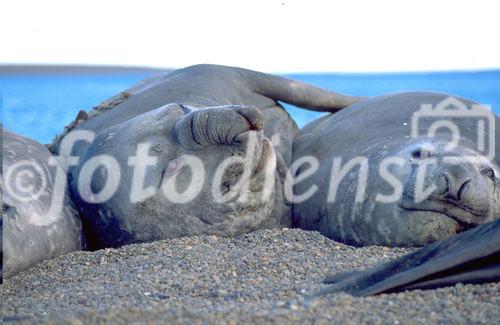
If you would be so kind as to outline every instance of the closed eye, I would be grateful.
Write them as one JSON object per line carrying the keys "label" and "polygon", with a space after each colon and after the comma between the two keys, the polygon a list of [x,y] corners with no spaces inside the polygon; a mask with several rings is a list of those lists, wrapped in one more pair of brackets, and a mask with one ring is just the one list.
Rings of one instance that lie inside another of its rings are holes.
{"label": "closed eye", "polygon": [[487,168],[483,170],[482,173],[489,178],[494,181],[496,180],[496,174],[493,168]]}

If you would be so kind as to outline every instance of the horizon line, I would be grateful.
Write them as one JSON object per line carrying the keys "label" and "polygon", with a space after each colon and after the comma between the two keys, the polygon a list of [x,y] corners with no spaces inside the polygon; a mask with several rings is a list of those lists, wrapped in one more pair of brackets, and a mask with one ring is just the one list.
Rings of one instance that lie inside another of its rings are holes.
{"label": "horizon line", "polygon": [[[172,71],[183,68],[138,65],[124,65],[102,64],[74,64],[30,63],[0,63],[0,74],[31,74],[54,73],[60,74],[73,73],[117,73],[140,72],[155,72],[159,73]],[[389,74],[418,74],[463,73],[500,72],[500,67],[491,67],[489,68],[462,68],[458,69],[428,70],[384,70],[362,71],[292,71],[263,71],[261,72],[283,75],[296,75],[319,74],[326,75],[330,74],[343,75],[357,75],[376,74],[380,75]],[[238,66],[244,68],[244,66]]]}

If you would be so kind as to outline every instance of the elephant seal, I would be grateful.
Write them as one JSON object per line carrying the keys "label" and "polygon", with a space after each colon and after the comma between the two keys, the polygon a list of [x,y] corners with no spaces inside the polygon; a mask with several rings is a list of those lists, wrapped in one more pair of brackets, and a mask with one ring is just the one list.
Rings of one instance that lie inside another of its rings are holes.
{"label": "elephant seal", "polygon": [[[87,114],[81,114],[62,136],[57,138],[53,147],[55,153],[70,160],[77,156],[78,163],[69,168],[69,179],[73,199],[80,212],[91,248],[114,247],[126,244],[195,235],[208,234],[231,236],[265,228],[291,225],[290,209],[283,197],[282,180],[292,156],[291,150],[298,128],[280,104],[279,100],[302,107],[307,107],[320,111],[333,112],[357,102],[360,98],[340,95],[299,82],[244,69],[212,65],[197,65],[150,78],[104,102]],[[83,135],[84,140],[73,140]],[[65,140],[72,144],[64,146]]]}
{"label": "elephant seal", "polygon": [[2,173],[3,183],[2,193],[3,201],[3,214],[2,218],[3,242],[2,252],[3,256],[3,277],[8,278],[44,260],[48,259],[83,248],[82,225],[77,211],[70,198],[65,179],[65,174],[55,161],[51,161],[52,155],[46,147],[34,141],[3,129],[2,145],[3,167]]}
{"label": "elephant seal", "polygon": [[496,220],[445,239],[433,243],[411,253],[368,270],[336,274],[325,278],[324,283],[334,284],[315,295],[321,295],[343,291],[355,296],[364,296],[418,289],[432,289],[461,283],[466,284],[476,284],[500,281],[500,220]]}
{"label": "elephant seal", "polygon": [[[303,128],[293,147],[294,160],[308,158],[315,166],[303,164],[295,169],[297,176],[294,192],[296,196],[312,193],[310,198],[295,202],[293,208],[294,226],[308,230],[316,230],[333,239],[354,245],[421,246],[495,219],[500,215],[499,147],[489,147],[496,158],[492,159],[477,151],[478,120],[467,115],[453,115],[457,107],[474,108],[474,112],[489,113],[490,120],[497,126],[490,138],[500,139],[499,119],[491,112],[470,101],[443,94],[426,92],[409,92],[381,96],[357,103],[335,114],[322,117]],[[422,110],[421,104],[427,109],[438,107],[451,115],[438,118],[438,124],[434,124],[436,117],[415,115]],[[449,130],[456,128],[459,132],[459,140],[452,149],[451,145],[455,139]],[[412,135],[412,124],[417,131]],[[411,119],[418,117],[418,123]]]}

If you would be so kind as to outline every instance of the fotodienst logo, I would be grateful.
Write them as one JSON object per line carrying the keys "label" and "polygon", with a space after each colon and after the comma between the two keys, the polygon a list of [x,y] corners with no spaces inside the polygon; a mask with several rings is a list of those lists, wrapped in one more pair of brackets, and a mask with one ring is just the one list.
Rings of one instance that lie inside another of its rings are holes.
{"label": "fotodienst logo", "polygon": [[[481,156],[489,160],[493,160],[495,155],[495,115],[488,105],[474,104],[468,105],[455,97],[450,96],[435,105],[429,104],[422,104],[419,111],[415,112],[412,117],[411,124],[411,136],[415,138],[423,135],[433,139],[438,134],[448,133],[449,143],[446,150],[450,151],[457,147],[465,132],[469,141],[473,140],[474,150]],[[467,125],[468,130],[461,130],[459,125]]]}
{"label": "fotodienst logo", "polygon": [[[151,153],[152,143],[139,141],[135,152],[126,157],[100,154],[81,162],[82,156],[72,155],[74,143],[81,141],[93,144],[98,135],[86,130],[77,130],[68,134],[61,142],[58,154],[45,162],[23,161],[4,166],[3,187],[6,199],[28,204],[41,199],[50,199],[51,203],[49,209],[32,214],[30,222],[40,225],[49,225],[63,208],[69,170],[73,168],[73,195],[79,194],[81,200],[91,204],[101,204],[107,202],[120,190],[127,193],[131,204],[146,201],[160,191],[167,204],[188,204],[197,198],[205,189],[209,189],[212,199],[218,204],[237,202],[241,205],[251,201],[261,204],[267,203],[275,190],[275,175],[281,177],[284,196],[289,203],[297,204],[308,200],[320,190],[319,184],[311,184],[308,189],[299,193],[295,191],[296,185],[315,174],[325,163],[330,170],[325,198],[330,205],[338,204],[337,195],[343,181],[357,185],[353,204],[362,204],[366,198],[370,172],[377,173],[395,189],[391,195],[376,193],[376,202],[391,204],[400,201],[404,193],[406,177],[395,177],[390,170],[403,171],[407,160],[397,155],[389,155],[380,160],[360,155],[353,157],[333,156],[331,160],[320,160],[314,156],[296,157],[289,167],[282,161],[279,169],[276,151],[281,139],[279,132],[264,140],[254,132],[250,132],[238,142],[238,154],[228,156],[214,164],[208,164],[203,158],[186,153],[166,161]],[[410,191],[416,203],[423,202],[433,195],[437,187],[432,182],[439,179],[440,169],[461,164],[467,159],[471,162],[484,160],[493,161],[495,154],[495,115],[488,105],[468,104],[454,97],[448,97],[436,104],[423,103],[411,118],[411,137],[439,139],[433,154],[421,154],[409,160],[416,171],[414,190]],[[164,166],[160,176],[153,184],[145,179],[149,168]],[[433,141],[423,140],[420,146],[433,146]],[[466,142],[467,150],[455,150]],[[447,175],[448,180],[453,181],[452,175]]]}

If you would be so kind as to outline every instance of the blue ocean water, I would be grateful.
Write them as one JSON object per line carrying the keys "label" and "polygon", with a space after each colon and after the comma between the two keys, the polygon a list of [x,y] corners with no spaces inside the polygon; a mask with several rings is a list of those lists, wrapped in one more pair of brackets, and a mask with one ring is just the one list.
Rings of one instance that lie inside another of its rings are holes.
{"label": "blue ocean water", "polygon": [[[49,143],[56,134],[61,132],[64,126],[73,120],[80,109],[88,110],[103,100],[131,86],[140,80],[151,75],[151,71],[138,72],[134,71],[128,73],[70,73],[40,74],[18,73],[0,74],[0,85],[3,96],[3,106],[1,120],[6,128],[44,143]],[[491,105],[496,114],[500,115],[500,69],[491,71],[431,73],[375,74],[294,74],[285,76],[300,80],[334,91],[352,95],[373,96],[392,92],[416,90],[438,91],[457,95],[474,100],[483,104]],[[287,104],[286,107],[300,127],[322,114],[295,108]]]}

